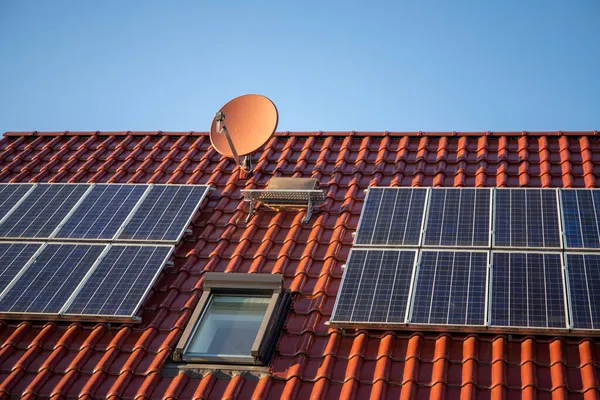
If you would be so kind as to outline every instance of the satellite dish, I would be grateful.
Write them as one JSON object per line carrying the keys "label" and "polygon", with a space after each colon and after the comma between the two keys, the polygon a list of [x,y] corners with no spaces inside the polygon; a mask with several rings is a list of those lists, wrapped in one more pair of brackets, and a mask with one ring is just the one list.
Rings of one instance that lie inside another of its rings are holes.
{"label": "satellite dish", "polygon": [[[212,122],[210,130],[210,139],[213,146],[220,154],[226,157],[233,157],[236,163],[245,171],[251,171],[250,159],[248,155],[260,148],[274,135],[278,122],[278,114],[277,109],[272,101],[266,97],[255,94],[248,94],[235,98],[224,105],[216,114]],[[240,156],[244,156],[244,160],[240,161]]]}

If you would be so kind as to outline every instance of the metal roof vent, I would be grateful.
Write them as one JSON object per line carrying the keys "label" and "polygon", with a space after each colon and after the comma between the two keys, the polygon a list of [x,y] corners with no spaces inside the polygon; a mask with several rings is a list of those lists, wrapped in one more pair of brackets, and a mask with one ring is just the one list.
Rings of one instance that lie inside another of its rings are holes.
{"label": "metal roof vent", "polygon": [[259,207],[262,206],[278,211],[281,209],[307,209],[306,217],[303,222],[307,224],[312,215],[314,205],[322,203],[325,199],[325,193],[319,186],[317,179],[307,178],[272,177],[269,182],[266,189],[241,190],[244,200],[250,202],[250,210],[246,221],[247,223],[255,212],[256,202],[260,202]]}

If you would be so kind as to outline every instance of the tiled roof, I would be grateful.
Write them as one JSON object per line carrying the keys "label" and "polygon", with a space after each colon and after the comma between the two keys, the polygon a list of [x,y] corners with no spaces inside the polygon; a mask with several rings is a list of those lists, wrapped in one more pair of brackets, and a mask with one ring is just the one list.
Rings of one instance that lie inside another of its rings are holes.
{"label": "tiled roof", "polygon": [[[597,132],[553,132],[469,133],[319,132],[279,133],[253,157],[255,175],[242,176],[231,160],[221,158],[212,148],[206,133],[188,132],[46,132],[7,133],[0,143],[0,182],[129,182],[212,184],[216,189],[193,222],[193,236],[176,247],[175,268],[164,271],[143,307],[140,325],[112,325],[60,322],[0,322],[0,394],[5,397],[100,398],[229,398],[233,399],[326,398],[476,398],[519,396],[526,398],[599,398],[599,381],[600,343],[593,338],[355,330],[342,331],[324,325],[330,317],[346,260],[368,186],[485,186],[596,187],[600,173],[600,143]],[[205,271],[248,273],[282,273],[295,298],[268,373],[206,372],[168,374],[163,371],[200,295],[202,276]],[[240,189],[264,187],[271,176],[315,177],[326,190],[326,200],[308,224],[302,224],[304,212],[277,212],[262,210],[246,225],[247,205],[241,199]]]}

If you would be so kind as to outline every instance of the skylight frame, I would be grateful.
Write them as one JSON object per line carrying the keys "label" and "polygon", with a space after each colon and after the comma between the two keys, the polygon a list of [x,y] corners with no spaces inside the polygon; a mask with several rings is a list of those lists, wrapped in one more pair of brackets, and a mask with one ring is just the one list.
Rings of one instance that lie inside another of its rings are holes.
{"label": "skylight frame", "polygon": [[[283,288],[283,276],[279,274],[236,274],[208,272],[204,275],[203,292],[178,342],[172,355],[173,361],[192,363],[258,365],[266,365],[272,356],[275,344],[288,311],[291,299],[288,291]],[[218,294],[256,296],[264,296],[270,299],[258,331],[248,356],[225,355],[221,356],[203,355],[190,355],[188,350],[203,321],[209,310],[213,296]]]}

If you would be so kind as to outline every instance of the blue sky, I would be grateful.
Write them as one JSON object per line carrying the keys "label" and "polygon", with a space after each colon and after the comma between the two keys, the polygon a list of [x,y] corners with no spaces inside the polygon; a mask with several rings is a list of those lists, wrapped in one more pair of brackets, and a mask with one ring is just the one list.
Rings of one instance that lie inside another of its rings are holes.
{"label": "blue sky", "polygon": [[565,1],[364,1],[360,2],[286,1],[47,1],[0,0],[0,130],[208,130],[214,112],[229,99],[245,93],[262,93],[278,105],[280,116],[279,130],[428,130],[432,131],[521,130],[600,130],[600,4],[597,0]]}

